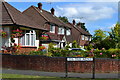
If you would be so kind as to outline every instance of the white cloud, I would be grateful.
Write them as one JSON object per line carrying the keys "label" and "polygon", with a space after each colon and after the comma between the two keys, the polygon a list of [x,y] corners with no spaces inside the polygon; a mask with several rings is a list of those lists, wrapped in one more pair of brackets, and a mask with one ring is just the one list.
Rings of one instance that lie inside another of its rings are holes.
{"label": "white cloud", "polygon": [[[106,4],[104,2],[104,6],[101,2],[101,4],[99,3],[95,3],[91,4],[93,3],[88,4],[90,3],[84,4],[76,4],[72,3],[74,4],[70,4],[63,6],[59,7],[61,6],[57,6],[56,13],[57,11],[56,15],[58,16],[62,16],[60,15],[68,17],[70,19],[74,18],[74,19],[86,21],[95,21],[99,20],[112,18],[113,14],[118,11],[115,10],[117,10],[116,7],[118,6],[115,7],[107,5],[106,6],[107,2]],[[83,19],[80,18],[83,17]]]}
{"label": "white cloud", "polygon": [[108,29],[114,28],[116,24],[112,24],[109,28],[108,26]]}

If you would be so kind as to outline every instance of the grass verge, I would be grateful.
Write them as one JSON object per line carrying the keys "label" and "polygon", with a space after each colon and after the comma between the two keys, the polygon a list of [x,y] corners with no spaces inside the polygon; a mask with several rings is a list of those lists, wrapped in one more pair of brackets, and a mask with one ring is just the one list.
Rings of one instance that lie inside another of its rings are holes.
{"label": "grass verge", "polygon": [[[5,80],[93,80],[93,79],[89,79],[77,78],[67,78],[53,77],[39,76],[26,75],[14,74],[2,74],[2,79]],[[120,79],[95,79],[96,80],[120,80]]]}

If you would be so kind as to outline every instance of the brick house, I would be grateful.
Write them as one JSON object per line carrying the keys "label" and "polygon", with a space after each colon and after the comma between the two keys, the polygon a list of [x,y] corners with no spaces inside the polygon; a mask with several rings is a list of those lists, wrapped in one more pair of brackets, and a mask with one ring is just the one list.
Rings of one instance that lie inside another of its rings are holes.
{"label": "brick house", "polygon": [[68,23],[69,27],[70,25],[72,29],[71,28],[72,36],[73,40],[76,40],[78,44],[79,45],[84,48],[84,46],[88,45],[91,40],[92,35],[88,32],[81,28],[82,25],[85,25],[85,23],[79,23],[77,26],[75,20],[73,20],[73,23]]}
{"label": "brick house", "polygon": [[[12,35],[14,30],[18,30],[22,31],[22,36],[18,37],[14,37],[15,42],[18,46],[19,43],[21,46],[20,52],[23,53],[30,52],[30,51],[38,49],[38,48],[41,44],[48,48],[48,44],[51,43],[51,42],[56,44],[56,47],[63,48],[65,47],[66,43],[70,42],[70,46],[72,46],[72,43],[75,39],[79,45],[83,47],[85,44],[89,44],[89,42],[91,38],[91,34],[85,31],[81,28],[81,25],[75,25],[75,20],[72,25],[71,23],[67,24],[65,23],[59,19],[54,15],[55,11],[55,10],[53,7],[50,11],[52,12],[49,12],[45,10],[42,9],[42,4],[40,3],[38,3],[38,7],[32,6],[25,10],[26,11],[21,12],[6,2],[2,2],[2,4],[0,4],[0,8],[1,6],[2,8],[0,12],[3,14],[0,16],[2,20],[0,23],[0,31],[4,31],[8,34],[7,35],[6,37],[2,37],[2,35],[0,35],[0,49],[3,50],[2,46],[11,47],[12,40],[11,35]],[[43,39],[43,36],[46,36],[47,38],[48,39]]]}
{"label": "brick house", "polygon": [[70,35],[71,35],[71,27],[67,24],[66,24],[55,16],[54,13],[55,13],[55,9],[53,7],[50,11],[52,12],[49,12],[45,10],[42,9],[42,3],[38,3],[38,7],[32,6],[30,7],[24,11],[23,10],[23,14],[27,15],[27,16],[33,20],[38,24],[49,30],[50,31],[44,34],[47,35],[49,38],[46,40],[41,40],[41,44],[47,47],[48,47],[48,44],[51,43],[51,42],[56,44],[56,47],[60,47],[61,48],[65,47],[66,43],[69,42],[71,43],[72,42],[71,38],[72,39]]}
{"label": "brick house", "polygon": [[[3,50],[3,48],[1,47],[5,46],[3,47],[8,47],[8,48],[12,46],[11,41],[12,43],[11,37],[13,30],[21,30],[23,32],[21,37],[17,38],[19,37],[16,37],[12,38],[16,41],[14,41],[17,45],[20,44],[21,44],[21,50],[19,51],[23,52],[21,51],[26,51],[26,52],[34,50],[38,48],[39,46],[39,35],[42,33],[47,31],[48,30],[44,28],[40,25],[36,23],[32,20],[23,14],[18,10],[6,2],[2,2],[0,5],[1,9],[0,10],[2,11],[0,11],[2,14],[1,13],[0,18],[3,20],[0,23],[0,49]],[[4,38],[2,35],[2,31],[6,32],[7,34]]]}

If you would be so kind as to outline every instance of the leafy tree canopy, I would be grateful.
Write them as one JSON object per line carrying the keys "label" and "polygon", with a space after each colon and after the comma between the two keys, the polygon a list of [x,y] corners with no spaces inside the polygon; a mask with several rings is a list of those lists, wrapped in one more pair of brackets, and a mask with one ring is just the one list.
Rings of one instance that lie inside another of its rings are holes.
{"label": "leafy tree canopy", "polygon": [[57,17],[64,22],[67,23],[68,23],[68,18],[64,16],[63,17],[61,16]]}
{"label": "leafy tree canopy", "polygon": [[96,33],[93,35],[93,40],[94,42],[98,42],[103,40],[107,37],[106,32],[107,31],[103,31],[101,29],[93,31]]}

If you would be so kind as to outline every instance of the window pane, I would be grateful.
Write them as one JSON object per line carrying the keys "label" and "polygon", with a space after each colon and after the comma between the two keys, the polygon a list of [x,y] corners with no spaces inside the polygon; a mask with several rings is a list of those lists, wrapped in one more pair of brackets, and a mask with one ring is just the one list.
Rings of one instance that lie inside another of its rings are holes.
{"label": "window pane", "polygon": [[84,40],[84,35],[80,35],[82,36],[82,40]]}
{"label": "window pane", "polygon": [[71,33],[69,28],[67,31],[66,29],[66,35],[70,35]]}
{"label": "window pane", "polygon": [[50,27],[50,31],[53,31],[53,27],[51,25]]}
{"label": "window pane", "polygon": [[31,45],[34,46],[35,42],[35,37],[32,33],[31,35]]}
{"label": "window pane", "polygon": [[62,34],[64,34],[64,28],[62,28]]}
{"label": "window pane", "polygon": [[59,28],[58,30],[58,34],[64,34],[64,28]]}
{"label": "window pane", "polygon": [[22,36],[21,39],[21,43],[20,41],[21,45],[25,45],[25,36]]}
{"label": "window pane", "polygon": [[30,45],[30,38],[29,34],[26,34],[26,45]]}
{"label": "window pane", "polygon": [[50,31],[51,33],[55,33],[55,26],[51,25],[50,26]]}

